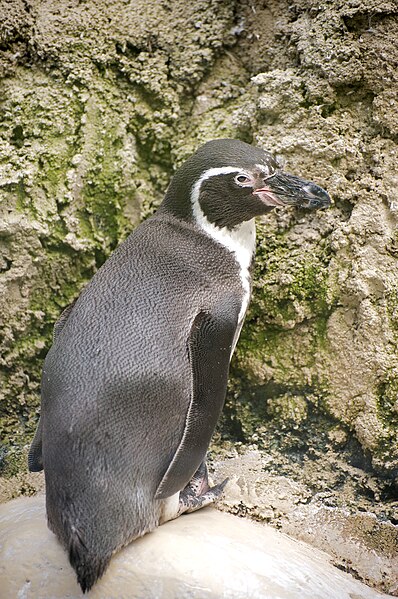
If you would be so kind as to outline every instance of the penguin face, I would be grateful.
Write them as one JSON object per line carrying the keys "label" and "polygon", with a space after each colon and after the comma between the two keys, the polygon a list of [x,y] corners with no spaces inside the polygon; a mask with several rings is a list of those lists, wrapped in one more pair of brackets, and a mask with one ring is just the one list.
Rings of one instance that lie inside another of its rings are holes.
{"label": "penguin face", "polygon": [[251,168],[226,167],[218,169],[209,169],[200,178],[194,187],[192,195],[192,205],[198,204],[203,214],[210,222],[219,227],[233,228],[243,222],[268,212],[278,206],[289,205],[312,208],[324,207],[330,204],[330,199],[327,193],[320,187],[315,184],[291,175],[281,172],[274,160],[269,160],[267,165],[256,164]]}
{"label": "penguin face", "polygon": [[217,227],[231,229],[257,216],[265,214],[277,206],[289,205],[310,208],[322,208],[330,205],[331,201],[327,193],[316,184],[281,171],[280,166],[270,153],[240,141],[231,139],[219,139],[207,143],[200,147],[194,155],[189,158],[175,174],[165,198],[165,204],[178,210],[187,218],[197,219],[198,213]]}
{"label": "penguin face", "polygon": [[261,187],[258,169],[254,170],[234,168],[232,172],[227,172],[231,166],[224,169],[210,169],[203,174],[194,187],[192,195],[192,202],[194,209],[199,206],[201,211],[208,221],[219,227],[233,228],[243,222],[268,212],[276,205],[271,195],[260,191],[261,196],[254,192]]}

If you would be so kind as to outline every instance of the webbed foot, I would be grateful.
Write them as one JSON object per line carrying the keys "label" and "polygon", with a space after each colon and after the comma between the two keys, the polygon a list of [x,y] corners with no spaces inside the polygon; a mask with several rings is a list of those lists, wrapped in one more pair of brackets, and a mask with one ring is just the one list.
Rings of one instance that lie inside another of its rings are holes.
{"label": "webbed foot", "polygon": [[221,483],[212,487],[209,486],[208,475],[208,470],[205,462],[202,463],[187,486],[180,492],[179,499],[179,505],[178,516],[184,513],[190,513],[217,501],[220,497],[228,481],[228,478]]}

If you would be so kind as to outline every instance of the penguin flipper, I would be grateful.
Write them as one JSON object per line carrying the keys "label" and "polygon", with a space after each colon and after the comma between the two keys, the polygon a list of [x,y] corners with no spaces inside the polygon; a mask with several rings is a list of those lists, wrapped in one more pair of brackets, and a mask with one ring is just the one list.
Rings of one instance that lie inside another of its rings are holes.
{"label": "penguin flipper", "polygon": [[40,417],[34,437],[29,450],[28,457],[28,468],[30,472],[38,472],[43,470],[42,445],[42,421]]}
{"label": "penguin flipper", "polygon": [[[38,472],[43,470],[42,443],[42,419],[40,418],[35,434],[28,453],[28,468],[30,472]],[[76,299],[63,310],[59,318],[54,325],[53,338],[53,342],[54,342],[65,324],[75,304]]]}
{"label": "penguin flipper", "polygon": [[62,311],[60,316],[54,325],[53,336],[53,343],[63,328],[70,315],[73,308],[78,298],[77,298]]}
{"label": "penguin flipper", "polygon": [[164,499],[182,490],[195,473],[204,458],[224,402],[227,384],[229,367],[235,332],[237,327],[239,308],[235,298],[230,298],[225,302],[219,305],[216,310],[211,313],[204,311],[199,312],[193,322],[190,332],[188,343],[188,350],[191,367],[192,381],[192,394],[182,438],[175,454],[157,490],[155,497],[159,499]]}

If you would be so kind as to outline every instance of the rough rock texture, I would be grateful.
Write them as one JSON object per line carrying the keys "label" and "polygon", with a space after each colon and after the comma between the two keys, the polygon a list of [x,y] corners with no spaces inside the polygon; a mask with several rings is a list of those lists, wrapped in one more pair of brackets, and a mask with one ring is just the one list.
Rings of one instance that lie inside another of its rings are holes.
{"label": "rough rock texture", "polygon": [[[153,532],[137,540],[113,556],[109,568],[89,593],[91,599],[191,599],[335,599],[388,599],[389,595],[381,594],[331,566],[325,554],[292,539],[268,527],[207,508],[165,524]],[[44,496],[20,498],[0,507],[0,582],[4,597],[31,599],[83,599],[83,595],[78,585],[66,553],[46,526]]]}
{"label": "rough rock texture", "polygon": [[[277,452],[267,453],[263,451],[234,447],[229,452],[218,455],[212,466],[213,476],[217,482],[229,478],[224,495],[217,507],[221,509],[267,523],[297,539],[311,544],[329,554],[334,565],[382,591],[398,597],[398,527],[386,518],[382,503],[376,511],[368,497],[362,497],[358,487],[375,489],[375,481],[370,477],[365,478],[362,470],[346,464],[336,455],[329,456],[327,460],[314,462],[310,459],[294,468],[288,460],[281,459]],[[395,521],[398,515],[396,510]]]}
{"label": "rough rock texture", "polygon": [[[239,350],[239,369],[251,371],[251,386],[260,385],[269,400],[266,410],[268,418],[305,428],[310,414],[320,414],[359,443],[366,461],[381,473],[393,477],[398,474],[398,409],[397,296],[398,282],[397,253],[398,198],[396,188],[397,139],[395,94],[398,90],[398,52],[393,33],[398,31],[398,8],[396,3],[349,2],[297,3],[290,4],[290,13],[274,14],[274,32],[285,43],[286,65],[281,69],[279,57],[276,66],[254,76],[240,105],[232,115],[233,121],[253,132],[255,141],[285,156],[289,170],[305,173],[325,186],[335,200],[335,208],[328,213],[311,216],[285,211],[275,215],[261,232],[254,300]],[[258,30],[253,20],[254,36]]]}
{"label": "rough rock texture", "polygon": [[[317,181],[329,191],[336,203],[328,212],[313,214],[286,209],[277,211],[259,227],[259,244],[253,300],[232,367],[231,387],[217,440],[232,439],[280,454],[296,473],[308,458],[314,462],[313,489],[323,487],[315,472],[327,464],[332,474],[335,457],[361,472],[368,483],[353,485],[360,502],[364,496],[379,517],[396,520],[398,460],[398,202],[397,190],[398,124],[398,5],[394,0],[327,0],[314,3],[307,0],[196,1],[90,0],[0,0],[0,370],[1,461],[6,475],[15,474],[25,457],[23,448],[31,438],[38,414],[40,365],[49,345],[55,319],[129,230],[159,204],[174,168],[201,143],[215,137],[234,136],[260,145],[284,157],[287,170]],[[329,478],[334,490],[344,492],[344,476]]]}

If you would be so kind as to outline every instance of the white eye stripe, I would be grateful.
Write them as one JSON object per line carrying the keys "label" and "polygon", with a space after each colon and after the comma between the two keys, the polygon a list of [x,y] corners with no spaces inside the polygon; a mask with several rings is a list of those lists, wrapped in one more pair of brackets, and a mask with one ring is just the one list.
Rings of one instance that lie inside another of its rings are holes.
{"label": "white eye stripe", "polygon": [[200,177],[195,184],[193,188],[193,192],[200,189],[202,182],[212,177],[224,174],[228,174],[236,172],[242,172],[242,168],[231,166],[225,166],[227,167],[211,168],[205,171]]}

